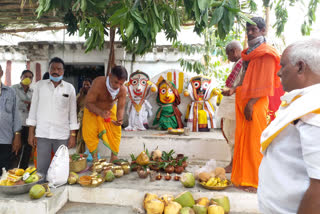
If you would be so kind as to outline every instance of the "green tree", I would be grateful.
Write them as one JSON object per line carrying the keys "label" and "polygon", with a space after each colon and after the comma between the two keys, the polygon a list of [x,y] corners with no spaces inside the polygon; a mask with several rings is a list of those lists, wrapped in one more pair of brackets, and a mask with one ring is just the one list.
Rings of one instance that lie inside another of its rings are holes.
{"label": "green tree", "polygon": [[90,51],[94,48],[98,47],[102,48],[105,40],[105,35],[108,36],[110,28],[115,28],[117,33],[120,35],[124,46],[127,50],[135,54],[143,54],[152,48],[156,42],[156,35],[162,30],[165,34],[168,40],[173,41],[177,40],[177,34],[183,24],[191,21],[194,25],[194,31],[200,34],[207,28],[215,27],[218,36],[223,40],[232,29],[235,21],[242,22],[249,21],[248,16],[241,12],[243,7],[242,1],[236,0],[212,1],[214,0],[110,0],[38,0],[39,4],[37,11],[39,17],[45,13],[52,11],[59,11],[57,14],[64,16],[64,22],[68,27],[67,31],[71,34],[78,32],[80,36],[85,36],[86,40],[86,51]]}

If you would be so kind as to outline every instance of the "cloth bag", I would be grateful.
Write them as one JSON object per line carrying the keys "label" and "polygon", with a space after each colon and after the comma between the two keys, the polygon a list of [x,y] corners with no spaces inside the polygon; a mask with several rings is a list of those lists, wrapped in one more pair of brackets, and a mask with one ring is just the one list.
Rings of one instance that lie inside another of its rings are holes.
{"label": "cloth bag", "polygon": [[46,177],[50,187],[58,187],[63,185],[67,183],[68,178],[69,174],[69,153],[68,149],[65,145],[61,145],[56,152],[54,157],[51,163],[47,173],[47,177]]}

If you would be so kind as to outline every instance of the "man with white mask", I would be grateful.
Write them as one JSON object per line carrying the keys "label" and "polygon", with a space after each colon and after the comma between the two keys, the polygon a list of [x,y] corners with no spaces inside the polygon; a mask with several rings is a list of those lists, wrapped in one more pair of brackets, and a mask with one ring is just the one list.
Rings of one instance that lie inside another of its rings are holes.
{"label": "man with white mask", "polygon": [[76,140],[76,130],[80,128],[77,122],[76,101],[75,89],[72,84],[63,81],[64,67],[64,61],[56,56],[49,61],[49,79],[38,81],[34,88],[29,115],[25,123],[30,126],[29,131],[28,143],[33,147],[37,146],[37,165],[38,171],[46,175],[51,161],[51,151],[56,152],[60,145],[65,145],[71,148],[75,146]]}
{"label": "man with white mask", "polygon": [[93,161],[97,161],[97,153],[99,140],[101,140],[105,146],[111,150],[111,155],[110,162],[116,160],[119,149],[121,137],[121,127],[123,120],[123,116],[125,108],[126,96],[126,89],[123,83],[127,80],[128,76],[126,69],[121,66],[116,66],[111,69],[110,74],[106,77],[98,77],[94,80],[90,89],[86,97],[82,128],[83,138],[89,150],[93,157]]}

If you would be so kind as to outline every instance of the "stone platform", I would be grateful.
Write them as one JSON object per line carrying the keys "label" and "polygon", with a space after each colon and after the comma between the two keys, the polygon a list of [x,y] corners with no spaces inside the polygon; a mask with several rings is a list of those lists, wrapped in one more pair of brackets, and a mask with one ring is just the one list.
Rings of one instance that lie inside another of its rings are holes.
{"label": "stone platform", "polygon": [[[41,214],[66,213],[87,213],[86,210],[94,210],[95,205],[99,209],[106,209],[106,213],[113,213],[111,210],[115,211],[114,213],[124,213],[140,214],[145,213],[142,206],[144,194],[148,192],[160,195],[165,194],[171,194],[175,196],[184,191],[190,191],[196,199],[200,197],[206,197],[211,198],[217,195],[225,195],[229,197],[231,205],[231,214],[239,214],[237,213],[251,214],[258,213],[257,196],[253,193],[247,193],[230,186],[225,191],[215,191],[205,189],[198,184],[193,188],[186,188],[178,181],[171,180],[167,181],[163,180],[151,182],[149,178],[144,179],[140,179],[135,171],[131,173],[115,180],[110,183],[106,182],[100,186],[95,188],[86,188],[79,185],[67,185],[51,190],[55,195],[51,198],[44,198],[37,200],[30,200],[28,194],[13,196],[9,196],[0,194],[0,213],[5,214],[18,214],[22,213],[31,214],[37,213]],[[200,166],[191,164],[187,169],[192,172]],[[75,212],[81,208],[82,212]]]}
{"label": "stone platform", "polygon": [[[120,147],[119,157],[129,158],[131,153],[138,155],[143,149],[143,143],[150,152],[151,151],[158,147],[159,150],[164,151],[168,151],[172,149],[177,153],[182,153],[189,157],[189,160],[205,160],[214,159],[218,161],[230,161],[230,149],[223,136],[220,129],[211,129],[211,132],[190,132],[189,136],[167,134],[169,133],[166,131],[149,130],[145,131],[122,131],[122,137]],[[101,156],[110,156],[110,152],[101,142],[98,148]]]}
{"label": "stone platform", "polygon": [[[231,214],[251,214],[258,213],[257,197],[256,194],[244,192],[233,187],[229,187],[224,191],[217,191],[207,190],[203,188],[198,184],[193,188],[184,188],[181,183],[173,180],[169,181],[164,180],[151,182],[149,178],[145,179],[140,179],[135,171],[110,183],[105,183],[96,188],[86,188],[79,185],[67,185],[51,190],[55,195],[51,198],[44,198],[37,200],[31,200],[27,194],[14,196],[0,194],[0,214],[18,214],[22,213],[27,214],[50,214],[57,213],[61,214],[80,213],[108,213],[112,214],[123,213],[144,213],[142,206],[144,194],[148,192],[158,194],[171,194],[175,196],[184,191],[191,191],[195,199],[202,197],[206,197],[210,198],[216,195],[225,195],[229,197],[231,205]],[[213,130],[210,132],[192,133],[188,136],[169,135],[166,131],[155,131],[143,132],[127,132],[123,131],[119,157],[129,159],[131,153],[138,155],[143,149],[143,143],[150,151],[157,147],[161,150],[168,151],[173,148],[177,153],[182,153],[189,157],[189,161],[188,171],[193,172],[210,159],[215,159],[218,166],[224,167],[230,162],[230,152],[229,147],[223,137],[220,130]],[[102,144],[100,144],[99,150],[102,157],[110,157],[110,151]],[[70,153],[75,152],[71,149]]]}

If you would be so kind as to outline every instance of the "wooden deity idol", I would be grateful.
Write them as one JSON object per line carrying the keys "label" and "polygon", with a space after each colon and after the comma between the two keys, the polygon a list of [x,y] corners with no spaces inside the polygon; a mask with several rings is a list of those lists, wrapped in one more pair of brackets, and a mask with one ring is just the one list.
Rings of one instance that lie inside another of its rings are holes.
{"label": "wooden deity idol", "polygon": [[177,106],[180,104],[180,98],[179,93],[175,85],[170,81],[166,80],[162,78],[159,82],[158,85],[158,89],[157,104],[160,106],[156,114],[156,116],[154,120],[153,125],[159,124],[159,127],[164,130],[166,130],[169,128],[183,128],[182,120],[181,119],[181,115],[182,115]]}
{"label": "wooden deity idol", "polygon": [[214,128],[214,107],[209,101],[212,97],[217,95],[221,96],[219,89],[215,89],[210,78],[201,76],[192,77],[189,83],[187,91],[183,94],[186,96],[190,96],[191,100],[191,104],[188,105],[186,116],[187,125],[193,132],[204,131],[208,131],[212,128]]}
{"label": "wooden deity idol", "polygon": [[127,111],[128,117],[128,126],[124,129],[127,131],[135,131],[140,130],[140,131],[148,129],[148,119],[147,121],[148,116],[152,116],[152,107],[148,101],[147,98],[150,96],[151,92],[156,92],[157,90],[156,85],[151,82],[147,74],[143,72],[138,70],[130,75],[128,84],[127,85],[127,91],[129,99]]}

